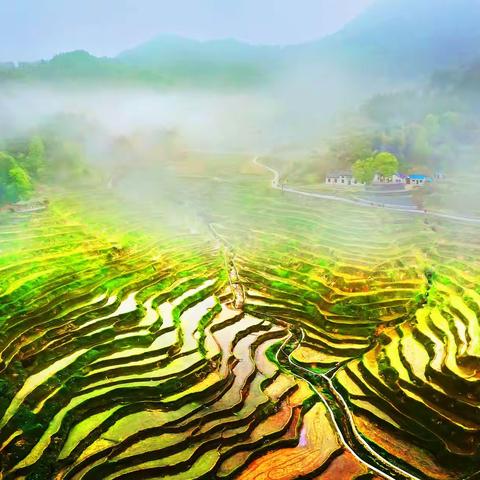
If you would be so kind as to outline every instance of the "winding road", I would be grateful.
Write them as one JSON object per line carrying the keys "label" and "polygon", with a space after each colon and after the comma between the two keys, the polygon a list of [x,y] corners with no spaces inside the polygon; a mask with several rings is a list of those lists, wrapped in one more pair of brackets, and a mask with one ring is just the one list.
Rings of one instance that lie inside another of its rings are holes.
{"label": "winding road", "polygon": [[[341,443],[359,462],[363,464],[371,471],[387,480],[421,480],[387,460],[375,451],[361,435],[356,428],[353,417],[346,402],[334,386],[327,374],[336,372],[339,365],[331,369],[325,374],[319,374],[302,367],[292,360],[291,356],[293,352],[288,355],[283,351],[285,346],[294,336],[291,331],[276,353],[277,364],[281,364],[279,357],[280,352],[284,355],[289,364],[289,373],[307,382],[323,403],[334,427]],[[234,299],[234,307],[242,310],[246,299],[245,291],[240,281],[235,261],[235,255],[233,247],[228,240],[221,236],[217,231],[214,223],[209,222],[208,227],[216,240],[223,244],[225,267],[229,273],[229,281]],[[304,372],[310,375],[316,375],[321,379],[323,386],[336,401],[335,407],[339,407],[346,422],[339,422],[325,397],[306,376],[295,372],[295,370]],[[356,443],[365,455],[373,460],[376,465],[357,453],[351,443]],[[301,340],[296,339],[297,349],[304,339],[304,331],[300,328],[302,336]],[[355,441],[348,440],[353,436]],[[341,428],[348,431],[344,433]]]}
{"label": "winding road", "polygon": [[[333,425],[341,442],[348,451],[371,471],[384,478],[390,480],[400,479],[405,480],[420,480],[420,478],[393,463],[376,451],[372,447],[359,432],[355,424],[352,414],[346,401],[336,389],[328,374],[322,374],[310,371],[293,361],[291,357],[293,353],[287,354],[284,350],[285,345],[294,337],[291,332],[276,352],[276,361],[280,363],[279,354],[283,354],[288,362],[292,374],[306,381],[324,404]],[[258,155],[253,159],[253,163],[273,173],[272,188],[286,192],[308,197],[351,204],[364,207],[389,209],[405,213],[443,218],[456,221],[480,224],[480,218],[476,218],[422,210],[391,205],[381,205],[366,201],[345,198],[339,196],[308,192],[283,186],[280,182],[280,173],[273,168],[260,162]],[[323,387],[335,401],[335,405],[341,413],[342,419],[338,419],[324,394],[311,382],[305,374],[318,376]],[[297,347],[302,343],[304,333],[301,329],[302,339],[298,343]],[[336,372],[337,366],[330,370]]]}
{"label": "winding road", "polygon": [[280,182],[280,173],[273,168],[260,162],[258,156],[253,158],[253,163],[273,173],[272,188],[286,192],[308,197],[346,203],[369,208],[379,208],[397,211],[406,213],[447,219],[455,221],[465,222],[469,223],[480,224],[480,218],[449,214],[440,212],[423,210],[391,205],[379,204],[365,200],[355,199],[357,200],[334,195],[329,195],[304,191],[293,188],[282,186]]}
{"label": "winding road", "polygon": [[[324,388],[334,397],[337,402],[336,405],[340,410],[347,421],[343,425],[336,417],[329,403],[325,397],[308,378],[289,369],[291,374],[306,381],[321,400],[325,407],[338,436],[343,445],[355,458],[366,466],[371,471],[388,480],[421,480],[421,479],[391,462],[374,450],[358,431],[354,422],[353,417],[347,404],[341,395],[335,388],[330,378],[325,374],[320,374],[309,370],[295,363],[291,358],[292,352],[288,355],[284,352],[284,347],[293,336],[291,332],[277,351],[276,356],[277,363],[280,364],[279,353],[283,353],[293,370],[300,370],[312,375],[318,376],[321,380]],[[372,465],[372,463],[359,455],[351,445],[347,437],[353,436],[357,443],[366,455],[370,456],[378,466]],[[302,337],[296,348],[302,343],[304,334],[303,329],[301,329]],[[344,432],[347,428],[350,432]]]}
{"label": "winding road", "polygon": [[[293,340],[295,344],[295,350],[303,342],[304,332],[301,328],[301,340],[291,332],[278,349],[275,356],[278,365],[288,363],[288,371],[294,376],[307,382],[325,406],[327,414],[343,447],[372,472],[387,480],[422,480],[424,476],[418,476],[396,464],[374,449],[358,430],[348,404],[331,380],[338,369],[338,365],[325,373],[314,372],[296,363],[292,358],[293,351],[289,353],[284,351],[286,345]],[[480,224],[480,218],[476,218],[422,210],[391,205],[382,205],[357,199],[351,199],[340,196],[309,192],[287,187],[281,185],[279,172],[273,168],[260,162],[260,156],[254,156],[253,163],[272,173],[273,177],[271,184],[272,188],[294,194],[308,197],[372,208],[380,208],[418,215],[442,218],[456,221]],[[235,307],[241,309],[246,299],[246,295],[241,285],[235,263],[235,257],[232,245],[216,231],[215,224],[209,222],[209,227],[216,239],[223,243],[225,250],[225,265],[229,273],[229,281],[235,300]],[[312,380],[312,375],[318,377],[321,388],[317,388],[319,384]],[[284,358],[280,359],[281,354]]]}

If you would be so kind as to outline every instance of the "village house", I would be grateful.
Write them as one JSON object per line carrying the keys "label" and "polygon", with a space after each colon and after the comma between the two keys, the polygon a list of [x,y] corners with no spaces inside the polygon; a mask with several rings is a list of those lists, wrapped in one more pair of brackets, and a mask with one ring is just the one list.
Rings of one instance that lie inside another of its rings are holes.
{"label": "village house", "polygon": [[409,184],[415,186],[423,186],[427,183],[431,183],[432,182],[432,178],[422,174],[413,174],[408,177],[407,184]]}
{"label": "village house", "polygon": [[373,183],[388,184],[406,184],[407,182],[408,176],[404,174],[398,173],[393,174],[395,175],[389,176],[384,176],[379,174],[375,174],[374,178]]}
{"label": "village house", "polygon": [[326,184],[331,185],[349,186],[356,185],[361,185],[361,182],[357,181],[353,175],[351,171],[334,171],[327,174],[326,179]]}
{"label": "village house", "polygon": [[[414,174],[408,175],[400,173],[396,173],[391,176],[384,176],[376,173],[371,185],[398,185],[402,188],[407,187],[423,186],[433,181],[432,177],[421,174]],[[335,171],[327,174],[325,183],[328,185],[353,186],[362,185],[362,182],[358,181],[353,175],[351,171]],[[436,174],[434,178],[438,180],[445,178],[443,174]]]}

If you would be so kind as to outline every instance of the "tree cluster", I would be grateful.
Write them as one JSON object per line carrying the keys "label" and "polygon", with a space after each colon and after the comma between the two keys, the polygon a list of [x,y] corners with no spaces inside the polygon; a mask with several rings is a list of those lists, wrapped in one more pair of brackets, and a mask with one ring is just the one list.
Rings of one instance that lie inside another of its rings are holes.
{"label": "tree cluster", "polygon": [[45,150],[43,142],[40,137],[36,136],[31,139],[26,154],[22,153],[15,156],[5,151],[0,151],[0,204],[5,203],[12,203],[24,200],[28,200],[32,195],[34,191],[34,182],[39,178],[43,171],[45,164]]}
{"label": "tree cluster", "polygon": [[372,182],[376,174],[378,174],[387,177],[391,176],[398,172],[399,161],[394,154],[387,152],[380,152],[375,155],[362,159],[357,160],[353,165],[352,172],[355,178],[360,182],[368,184]]}

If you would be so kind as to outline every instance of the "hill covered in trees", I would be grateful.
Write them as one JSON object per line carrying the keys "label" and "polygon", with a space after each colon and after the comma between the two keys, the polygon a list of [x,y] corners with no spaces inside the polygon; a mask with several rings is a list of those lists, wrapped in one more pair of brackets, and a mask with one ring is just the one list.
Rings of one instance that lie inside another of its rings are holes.
{"label": "hill covered in trees", "polygon": [[477,169],[480,132],[480,63],[475,62],[462,68],[448,69],[435,72],[428,80],[416,87],[374,95],[365,102],[356,110],[345,113],[339,120],[338,135],[328,138],[321,153],[312,155],[304,162],[293,162],[286,167],[286,176],[295,181],[310,183],[323,182],[326,173],[333,168],[350,169],[357,163],[359,176],[363,178],[366,169],[366,179],[372,177],[372,169],[376,170],[374,159],[378,153],[385,152],[392,154],[398,159],[400,172],[411,173],[419,172],[432,175],[438,172],[452,172],[471,171]]}
{"label": "hill covered in trees", "polygon": [[162,36],[112,58],[99,58],[82,51],[63,53],[50,60],[32,63],[6,64],[0,67],[0,80],[7,81],[40,82],[52,81],[82,84],[101,80],[119,85],[146,85],[160,87],[184,86],[197,87],[242,87],[263,85],[295,71],[309,76],[324,72],[318,76],[319,85],[324,74],[351,76],[368,86],[373,81],[387,85],[423,77],[439,69],[454,68],[467,64],[480,57],[480,3],[476,0],[378,0],[365,12],[334,35],[309,43],[287,46],[267,46],[251,45],[228,39],[202,42],[171,36]]}
{"label": "hill covered in trees", "polygon": [[0,151],[0,205],[7,202],[16,202],[20,200],[27,200],[32,196],[34,189],[34,181],[38,179],[43,172],[45,164],[45,151],[43,142],[40,137],[36,136],[31,139],[26,153],[21,153],[14,157],[10,152]]}
{"label": "hill covered in trees", "polygon": [[50,184],[69,186],[72,182],[77,183],[89,177],[90,172],[83,149],[80,143],[72,140],[65,135],[57,136],[51,135],[47,129],[40,129],[42,135],[34,135],[29,139],[23,138],[4,140],[0,148],[0,206],[29,200],[36,195],[37,188],[41,185]]}

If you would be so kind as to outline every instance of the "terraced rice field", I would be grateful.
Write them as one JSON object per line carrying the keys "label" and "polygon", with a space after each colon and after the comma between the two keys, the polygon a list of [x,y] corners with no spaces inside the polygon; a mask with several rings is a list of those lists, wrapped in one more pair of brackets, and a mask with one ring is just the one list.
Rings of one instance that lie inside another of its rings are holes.
{"label": "terraced rice field", "polygon": [[[298,198],[268,189],[267,178],[256,181],[239,177],[233,181],[184,180],[189,202],[170,192],[166,200],[120,207],[120,201],[107,193],[55,196],[49,211],[7,217],[0,227],[0,440],[1,478],[34,480],[193,479],[373,479],[383,478],[462,479],[480,469],[480,367],[480,243],[477,226],[413,217],[400,213]],[[173,216],[171,206],[179,205]]]}

